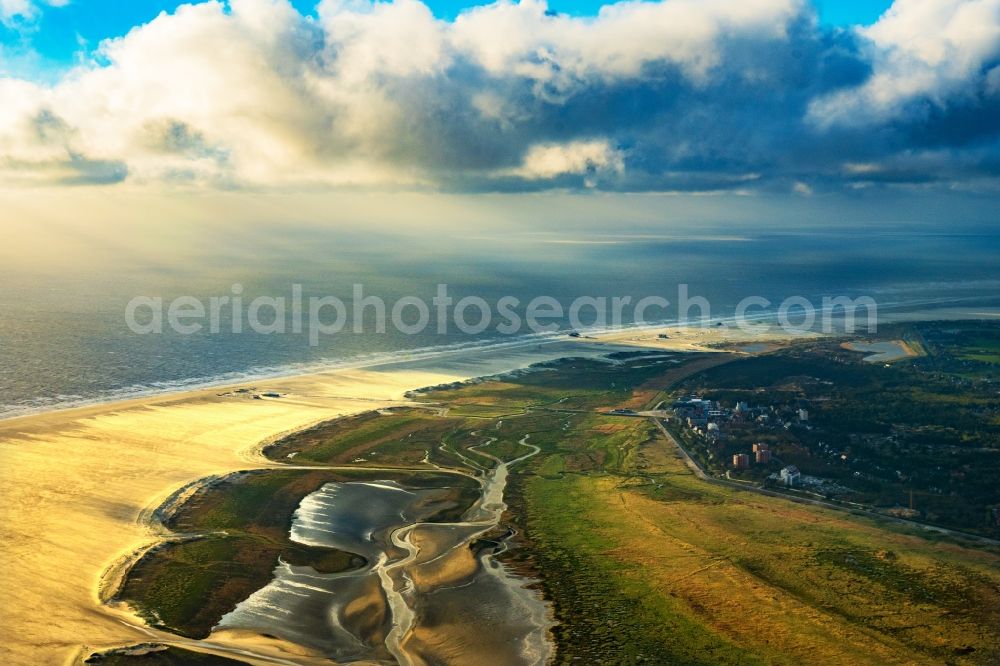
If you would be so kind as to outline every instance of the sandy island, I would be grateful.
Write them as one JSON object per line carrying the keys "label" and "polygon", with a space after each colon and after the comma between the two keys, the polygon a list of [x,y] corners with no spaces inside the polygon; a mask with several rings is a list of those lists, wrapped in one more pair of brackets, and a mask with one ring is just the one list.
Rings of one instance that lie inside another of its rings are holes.
{"label": "sandy island", "polygon": [[[403,403],[407,390],[509,371],[554,358],[608,353],[619,345],[681,351],[706,350],[716,343],[759,343],[782,339],[781,334],[748,334],[734,328],[688,329],[673,328],[613,333],[596,340],[561,340],[512,348],[451,353],[436,358],[242,384],[232,388],[255,386],[257,395],[273,392],[283,397],[255,399],[252,393],[230,394],[231,388],[214,388],[9,419],[0,421],[0,457],[4,478],[0,494],[0,562],[4,568],[6,597],[0,609],[0,624],[6,632],[0,646],[0,662],[7,664],[77,663],[94,651],[150,640],[178,640],[174,637],[150,631],[131,615],[101,603],[101,587],[111,585],[116,565],[160,540],[145,518],[176,490],[203,477],[272,465],[258,453],[261,445],[293,431],[342,415]],[[230,648],[251,649],[255,657],[239,656],[252,663],[310,663],[309,656],[292,646],[234,634]]]}

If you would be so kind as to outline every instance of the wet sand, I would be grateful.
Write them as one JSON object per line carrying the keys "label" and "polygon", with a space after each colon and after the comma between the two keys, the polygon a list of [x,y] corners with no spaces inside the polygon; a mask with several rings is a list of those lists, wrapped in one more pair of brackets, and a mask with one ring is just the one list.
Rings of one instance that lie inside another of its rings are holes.
{"label": "wet sand", "polygon": [[919,355],[911,346],[902,340],[888,341],[865,343],[853,342],[845,343],[841,346],[847,350],[869,354],[861,360],[870,363],[888,363],[901,359],[915,357]]}
{"label": "wet sand", "polygon": [[[526,434],[519,443],[527,450],[521,457],[505,462],[483,453],[498,463],[484,481],[482,500],[469,511],[467,522],[453,527],[473,528],[448,548],[448,540],[430,540],[435,547],[425,554],[418,548],[404,576],[416,593],[412,597],[414,616],[405,638],[400,645],[405,657],[400,662],[417,666],[443,663],[474,666],[486,663],[544,665],[552,655],[552,646],[548,638],[553,622],[549,608],[538,592],[528,587],[531,582],[514,575],[494,558],[494,550],[486,550],[473,557],[467,545],[497,527],[507,506],[503,498],[509,470],[538,453],[539,449],[530,444]],[[434,532],[435,526],[419,525],[412,532]],[[505,540],[501,538],[497,552],[504,552]],[[411,537],[416,548],[418,542]]]}
{"label": "wet sand", "polygon": [[385,590],[379,569],[389,561],[402,559],[408,553],[392,545],[392,532],[429,518],[449,501],[446,484],[434,489],[409,489],[395,481],[331,482],[304,498],[294,516],[290,531],[291,541],[315,547],[344,550],[363,555],[368,563],[363,569],[334,574],[320,574],[308,568],[278,564],[273,581],[255,593],[222,618],[219,627],[224,631],[235,629],[270,634],[317,651],[337,661],[383,661],[392,659],[384,643],[393,623],[389,600],[390,590]]}
{"label": "wet sand", "polygon": [[472,549],[473,543],[498,527],[506,507],[503,497],[510,465],[517,465],[540,451],[522,438],[525,453],[514,461],[498,463],[480,478],[481,496],[460,519],[450,523],[425,522],[448,502],[450,482],[442,477],[437,488],[407,489],[405,481],[331,482],[303,499],[293,519],[289,538],[307,545],[348,550],[366,555],[369,565],[354,571],[328,575],[279,563],[273,581],[240,604],[219,623],[219,633],[235,630],[272,635],[316,651],[338,662],[393,663],[414,666],[440,663],[542,666],[551,654],[549,635],[553,616],[540,593],[493,558],[506,547],[502,538],[492,542],[496,546]]}

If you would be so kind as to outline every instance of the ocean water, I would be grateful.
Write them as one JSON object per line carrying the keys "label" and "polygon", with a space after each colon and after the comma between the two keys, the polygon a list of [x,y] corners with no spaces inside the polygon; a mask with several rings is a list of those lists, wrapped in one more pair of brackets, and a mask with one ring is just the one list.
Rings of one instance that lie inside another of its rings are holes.
{"label": "ocean water", "polygon": [[[37,268],[4,269],[0,293],[0,417],[88,402],[383,358],[401,358],[439,348],[512,342],[492,326],[476,336],[463,333],[453,325],[442,335],[433,324],[419,334],[400,333],[390,324],[382,335],[368,318],[362,335],[346,330],[311,344],[307,332],[263,335],[248,330],[235,334],[224,308],[218,333],[136,335],[125,325],[125,305],[135,296],[161,297],[166,302],[188,295],[207,303],[208,297],[231,295],[232,284],[242,284],[245,304],[258,296],[291,297],[293,284],[302,285],[303,297],[336,295],[351,309],[354,284],[392,304],[405,295],[431,300],[439,284],[447,284],[451,297],[479,296],[492,305],[505,295],[520,299],[519,313],[536,296],[551,296],[567,306],[576,297],[661,296],[676,304],[679,284],[687,284],[691,296],[704,296],[711,304],[711,317],[731,316],[737,303],[746,296],[762,296],[776,303],[795,294],[817,302],[824,296],[872,296],[884,311],[927,304],[1000,304],[1000,232],[980,229],[843,228],[826,232],[735,228],[689,229],[668,234],[622,232],[471,234],[465,237],[353,232],[284,225],[280,230],[248,232],[221,242],[216,236],[201,244],[184,238],[185,251],[166,245],[161,252],[133,253],[126,241],[98,260]],[[666,322],[677,318],[676,310],[649,311]],[[623,323],[631,323],[628,308]]]}

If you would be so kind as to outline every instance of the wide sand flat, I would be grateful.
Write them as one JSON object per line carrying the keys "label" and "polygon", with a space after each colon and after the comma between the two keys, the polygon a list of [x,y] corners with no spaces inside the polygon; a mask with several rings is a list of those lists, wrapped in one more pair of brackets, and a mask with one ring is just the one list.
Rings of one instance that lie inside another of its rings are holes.
{"label": "wide sand flat", "polygon": [[700,352],[729,351],[742,345],[762,346],[760,350],[754,349],[750,351],[765,351],[764,346],[777,346],[805,338],[820,337],[820,334],[808,332],[786,332],[776,325],[757,323],[752,324],[755,328],[742,329],[732,323],[720,326],[708,325],[685,326],[681,325],[636,329],[627,329],[600,335],[598,341],[608,344],[619,344],[656,350],[682,352]]}
{"label": "wide sand flat", "polygon": [[24,664],[61,663],[76,654],[81,643],[100,647],[144,638],[98,604],[97,591],[101,575],[116,559],[156,539],[139,520],[142,511],[163,501],[175,489],[199,477],[258,466],[248,461],[247,451],[260,441],[332,416],[365,409],[370,403],[341,398],[288,401],[226,400],[198,393],[172,399],[23,419],[0,426],[0,461],[5,479],[0,494],[0,558],[5,574],[5,599],[0,612],[0,623],[6,634],[0,647],[4,663]]}
{"label": "wide sand flat", "polygon": [[360,369],[343,370],[239,385],[284,394],[280,399],[253,400],[249,395],[223,396],[229,388],[216,388],[49,413],[0,421],[0,463],[4,482],[0,486],[0,564],[4,572],[5,599],[0,606],[0,663],[18,665],[72,663],[92,651],[150,639],[151,634],[132,617],[102,604],[98,592],[109,571],[136,551],[158,542],[160,536],[148,526],[149,511],[187,484],[207,476],[269,465],[257,452],[262,443],[332,417],[402,403],[406,390],[508,371],[557,357],[596,355],[655,339],[659,348],[679,350],[705,349],[707,341],[728,341],[734,332],[697,330],[684,334],[674,327],[670,341],[658,340],[656,333],[603,335],[601,341],[558,341],[493,351],[474,350],[435,358]]}
{"label": "wide sand flat", "polygon": [[220,397],[225,389],[211,389],[0,421],[0,464],[4,480],[0,489],[0,564],[4,571],[4,599],[0,607],[0,664],[23,665],[70,663],[90,650],[149,639],[148,634],[99,602],[98,589],[106,570],[128,554],[158,541],[142,517],[180,487],[206,476],[268,465],[256,452],[262,443],[294,430],[341,415],[399,403],[407,390],[516,368],[563,353],[556,344],[493,357],[475,355],[266,381],[255,384],[260,391],[277,391],[288,395],[277,400],[255,400],[248,396]]}
{"label": "wide sand flat", "polygon": [[261,444],[284,434],[336,416],[400,403],[406,390],[514,369],[573,351],[584,351],[581,344],[553,343],[499,352],[472,352],[437,359],[364,369],[348,370],[256,383],[257,390],[287,394],[281,399],[253,400],[249,395],[220,397],[226,390],[217,388],[0,421],[0,463],[4,480],[0,489],[0,565],[3,569],[5,597],[0,607],[0,664],[20,665],[70,663],[93,650],[150,639],[129,615],[113,611],[100,602],[98,591],[106,571],[124,557],[159,540],[143,517],[178,489],[202,477],[269,465],[256,453]]}

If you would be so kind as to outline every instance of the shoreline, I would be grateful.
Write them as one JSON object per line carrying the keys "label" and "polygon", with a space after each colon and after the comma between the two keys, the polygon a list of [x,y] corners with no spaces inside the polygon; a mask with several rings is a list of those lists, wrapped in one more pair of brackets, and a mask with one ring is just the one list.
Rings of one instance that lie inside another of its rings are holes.
{"label": "shoreline", "polygon": [[[4,465],[5,482],[0,491],[0,561],[5,565],[10,592],[0,614],[9,637],[0,648],[5,663],[77,663],[89,653],[150,640],[154,635],[169,643],[177,639],[134,623],[134,617],[103,603],[111,580],[135,555],[163,541],[162,531],[146,523],[154,511],[183,489],[208,477],[277,465],[261,456],[261,449],[280,437],[339,417],[407,403],[404,393],[424,387],[496,375],[567,356],[600,356],[614,351],[616,346],[559,342],[490,354],[481,350],[429,361],[404,361],[361,370],[343,370],[293,377],[266,383],[286,397],[260,401],[243,396],[221,396],[216,388],[26,416],[0,421],[0,462]],[[276,654],[261,654],[262,659],[302,658],[287,645]]]}
{"label": "shoreline", "polygon": [[[159,388],[150,387],[109,389],[103,395],[21,410],[0,411],[0,428],[13,421],[78,410],[100,409],[115,405],[165,400],[196,393],[219,391],[260,383],[272,383],[299,378],[402,364],[418,364],[467,354],[492,353],[556,344],[622,342],[637,338],[655,338],[660,332],[669,331],[690,343],[691,348],[657,344],[641,345],[681,351],[711,351],[699,347],[698,337],[704,333],[715,334],[720,323],[728,333],[738,332],[750,339],[758,334],[732,327],[735,317],[727,316],[692,322],[667,321],[583,330],[576,336],[569,330],[529,334],[513,338],[501,338],[375,353],[346,359],[296,363],[228,372],[220,375],[173,380],[164,383],[175,385]],[[958,306],[953,300],[935,301],[912,303],[887,303],[880,306],[879,325],[918,321],[978,319],[989,320],[1000,318],[1000,306],[983,305]],[[773,335],[775,313],[748,317],[755,324],[766,323],[769,328],[765,335]],[[819,337],[839,333],[811,333]],[[778,338],[791,338],[791,334],[782,334]]]}
{"label": "shoreline", "polygon": [[[235,371],[214,377],[200,377],[175,380],[176,385],[164,388],[144,387],[133,391],[130,387],[110,390],[104,395],[36,408],[26,408],[22,413],[11,410],[7,413],[0,412],[0,426],[10,421],[36,417],[54,413],[105,407],[113,405],[145,402],[203,392],[223,391],[258,383],[270,383],[305,377],[373,368],[406,363],[417,363],[469,353],[497,351],[570,341],[568,334],[561,333],[551,337],[526,339],[492,344],[449,345],[381,353],[337,361],[295,364],[262,369],[259,373],[252,370]],[[392,359],[397,354],[411,356],[401,359]]]}
{"label": "shoreline", "polygon": [[[402,355],[417,352],[412,356],[400,359],[387,358],[396,352],[379,353],[377,357],[290,367],[257,374],[247,371],[243,378],[177,380],[191,385],[157,389],[145,389],[133,395],[84,398],[79,402],[40,408],[22,413],[0,414],[0,433],[11,424],[59,414],[85,414],[104,411],[110,408],[156,405],[198,397],[221,397],[221,393],[259,384],[272,384],[328,375],[407,365],[418,365],[440,361],[446,363],[450,358],[468,355],[495,354],[556,345],[574,346],[619,344],[631,347],[636,339],[653,337],[662,331],[673,331],[677,337],[662,348],[674,351],[719,351],[711,348],[701,348],[695,340],[705,334],[732,333],[740,330],[729,328],[721,331],[708,324],[657,323],[645,325],[629,325],[592,332],[578,338],[562,331],[547,336],[492,344],[481,344],[432,347],[397,352]],[[469,381],[492,375],[470,375],[453,381]],[[407,390],[413,392],[430,388],[435,385],[419,385]],[[566,358],[564,354],[545,357],[538,362]],[[524,370],[524,366],[500,371],[496,374]],[[405,404],[409,400],[404,396],[397,401]],[[748,337],[757,337],[757,333],[742,333]],[[359,396],[353,399],[366,400]]]}
{"label": "shoreline", "polygon": [[[280,466],[262,456],[262,449],[281,437],[344,416],[408,403],[405,393],[427,387],[499,375],[562,358],[603,356],[619,351],[723,351],[705,346],[723,341],[741,345],[750,334],[731,328],[664,326],[641,330],[617,331],[596,338],[547,340],[498,349],[467,349],[423,360],[406,360],[251,382],[284,397],[256,400],[246,394],[220,394],[223,389],[247,386],[247,382],[0,419],[0,464],[4,465],[5,483],[0,490],[0,559],[8,573],[9,598],[0,609],[0,619],[11,636],[0,648],[7,663],[79,663],[81,655],[157,638],[176,644],[176,638],[130,622],[131,616],[102,602],[101,586],[137,553],[163,541],[163,532],[147,524],[153,510],[204,479],[234,472]],[[259,655],[265,661],[304,657],[272,643],[261,646],[279,652]],[[218,649],[243,648],[249,643],[244,639]],[[659,340],[659,330],[672,332],[669,340]],[[720,340],[706,341],[705,333],[717,334]],[[771,340],[788,340],[789,335],[772,335]],[[721,340],[736,331],[736,339]],[[752,334],[758,342],[768,337]]]}

